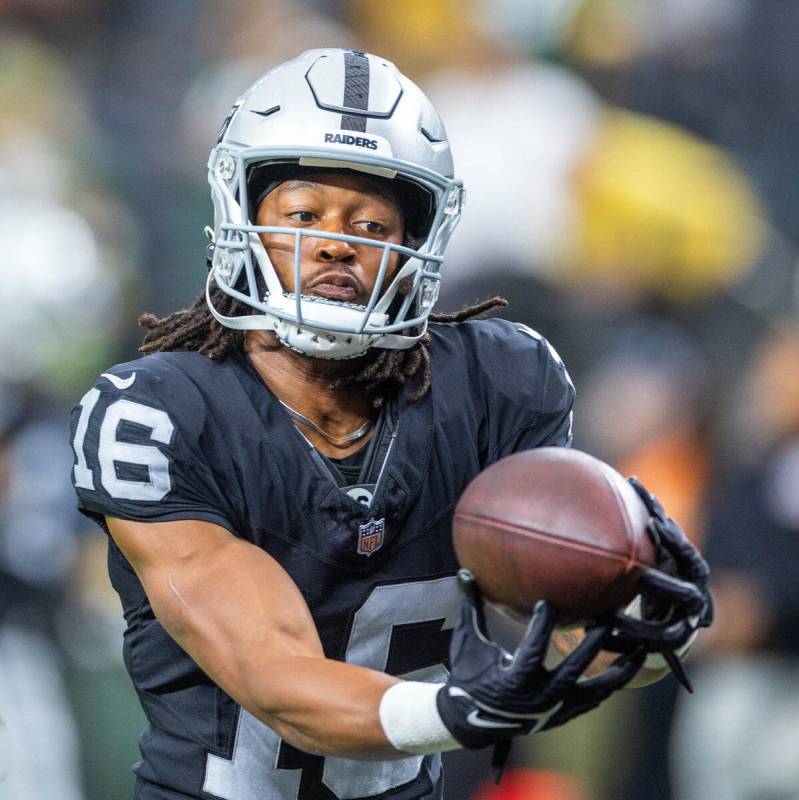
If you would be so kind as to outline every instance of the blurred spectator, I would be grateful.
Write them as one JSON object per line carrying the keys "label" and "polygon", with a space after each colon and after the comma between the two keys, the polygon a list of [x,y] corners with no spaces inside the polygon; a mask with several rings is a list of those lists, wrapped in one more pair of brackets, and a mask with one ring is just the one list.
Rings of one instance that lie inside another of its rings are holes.
{"label": "blurred spectator", "polygon": [[696,648],[703,658],[701,671],[696,674],[697,694],[695,702],[681,702],[672,740],[676,788],[680,800],[733,800],[764,797],[787,800],[799,796],[799,689],[799,468],[799,331],[794,321],[777,329],[760,348],[750,366],[742,395],[747,401],[739,406],[735,439],[728,453],[736,456],[719,477],[710,512],[707,552],[713,566],[712,586],[716,603],[716,622]]}
{"label": "blurred spectator", "polygon": [[[799,6],[787,0],[703,0],[694,3],[681,0],[583,0],[582,13],[575,16],[561,46],[606,98],[625,107],[672,121],[731,151],[747,170],[767,204],[777,227],[793,241],[799,240],[799,169],[796,154],[797,109],[795,79],[799,65]],[[624,43],[611,57],[596,55],[606,41]]]}
{"label": "blurred spectator", "polygon": [[764,234],[760,204],[748,181],[722,151],[673,126],[637,115],[607,108],[588,149],[576,167],[573,186],[579,219],[567,246],[563,247],[562,265],[569,269],[568,280],[591,280],[625,285],[681,301],[705,295],[738,281],[756,262],[762,249]]}
{"label": "blurred spectator", "polygon": [[14,114],[5,114],[0,121],[0,236],[5,246],[4,290],[15,300],[6,304],[0,322],[0,377],[11,382],[31,382],[72,400],[75,392],[94,374],[95,365],[110,358],[110,337],[118,321],[120,277],[128,270],[129,222],[123,205],[107,194],[99,176],[84,160],[93,145],[100,147],[102,139],[89,121],[81,87],[67,65],[53,50],[24,34],[0,34],[0,106],[20,110]]}
{"label": "blurred spectator", "polygon": [[[453,68],[437,73],[428,80],[427,87],[446,124],[460,172],[467,189],[467,204],[462,223],[454,234],[448,251],[450,284],[473,277],[489,268],[528,275],[549,275],[557,266],[557,257],[574,229],[576,210],[571,183],[574,169],[595,135],[601,112],[600,102],[584,84],[559,67],[542,64],[503,62],[495,59],[474,69]],[[476,107],[480,110],[480,125],[474,125]]]}
{"label": "blurred spectator", "polygon": [[[602,19],[614,8],[630,9],[630,3],[609,3],[541,2],[533,5],[543,13],[536,19],[531,8],[510,0],[498,4],[442,2],[421,10],[412,2],[407,24],[397,24],[397,11],[353,0],[351,18],[369,44],[379,44],[388,55],[419,54],[423,83],[442,113],[467,190],[467,209],[448,249],[447,279],[442,286],[442,301],[450,306],[490,292],[513,292],[513,314],[557,337],[547,323],[554,295],[589,295],[589,302],[622,306],[639,305],[653,296],[682,304],[739,285],[760,262],[768,235],[759,199],[743,172],[719,149],[672,125],[610,107],[585,82],[564,67],[522,58],[524,37],[563,42],[589,8]],[[698,16],[707,30],[713,30],[713,14],[706,7]],[[639,9],[631,16],[657,12]]]}
{"label": "blurred spectator", "polygon": [[702,528],[701,509],[710,475],[709,443],[705,423],[708,384],[706,365],[701,351],[688,333],[674,323],[651,317],[642,317],[618,330],[583,381],[576,415],[581,421],[578,445],[612,463],[625,475],[635,474],[657,495],[693,541],[697,542]]}
{"label": "blurred spectator", "polygon": [[11,798],[81,800],[77,734],[64,688],[60,655],[53,639],[52,615],[76,551],[72,535],[77,515],[62,474],[70,468],[72,457],[61,426],[53,423],[31,397],[23,397],[0,380],[0,796]]}
{"label": "blurred spectator", "polygon": [[[132,780],[127,771],[133,752],[132,742],[126,742],[123,766],[112,755],[120,734],[112,730],[100,743],[86,735],[101,715],[75,715],[75,652],[91,659],[91,650],[78,634],[100,629],[91,623],[80,593],[72,592],[73,574],[83,568],[87,548],[80,534],[86,525],[75,511],[68,478],[74,457],[66,438],[67,410],[100,368],[115,359],[123,289],[131,271],[137,239],[128,207],[109,189],[106,157],[108,141],[89,114],[82,65],[60,52],[72,35],[79,41],[77,52],[87,52],[80,27],[93,12],[88,3],[78,13],[59,3],[16,3],[4,9],[16,23],[0,30],[0,212],[0,237],[4,243],[4,308],[0,323],[0,721],[0,797],[81,800],[121,800],[129,795]],[[94,675],[122,666],[116,638],[119,625],[117,605],[110,606],[115,620],[113,668],[94,663]],[[104,765],[115,765],[116,777],[98,790],[93,778]],[[104,709],[118,715],[125,694],[118,689]],[[97,704],[99,681],[82,681]]]}

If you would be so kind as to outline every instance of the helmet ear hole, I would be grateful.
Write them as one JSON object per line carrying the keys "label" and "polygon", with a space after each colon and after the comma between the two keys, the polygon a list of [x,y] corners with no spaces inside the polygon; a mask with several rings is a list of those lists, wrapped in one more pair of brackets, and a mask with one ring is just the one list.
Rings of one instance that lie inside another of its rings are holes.
{"label": "helmet ear hole", "polygon": [[435,214],[435,199],[429,190],[398,175],[392,182],[392,191],[405,216],[405,245],[416,249],[427,240]]}

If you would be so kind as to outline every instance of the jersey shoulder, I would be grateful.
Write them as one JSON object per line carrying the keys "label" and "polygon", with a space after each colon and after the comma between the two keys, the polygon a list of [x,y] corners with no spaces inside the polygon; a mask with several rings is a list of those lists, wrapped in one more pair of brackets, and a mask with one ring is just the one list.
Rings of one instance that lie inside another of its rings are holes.
{"label": "jersey shoulder", "polygon": [[523,324],[500,319],[490,319],[431,325],[431,363],[433,367],[433,379],[444,385],[463,385],[465,376],[468,386],[468,394],[481,402],[487,410],[498,455],[507,454],[508,448],[519,449],[532,446],[569,444],[571,440],[571,412],[576,392],[562,360],[552,345],[536,331]]}
{"label": "jersey shoulder", "polygon": [[447,361],[458,355],[467,362],[473,373],[496,391],[518,397],[520,392],[537,394],[547,380],[560,382],[574,390],[562,359],[550,342],[538,332],[524,324],[501,319],[471,320],[461,323],[431,324],[430,328],[433,350],[441,351],[445,357],[440,361]]}
{"label": "jersey shoulder", "polygon": [[93,387],[106,404],[117,400],[138,403],[165,411],[178,429],[191,438],[198,437],[206,426],[212,423],[211,409],[224,402],[221,395],[229,391],[232,366],[229,362],[216,362],[198,352],[163,352],[111,366],[99,376]]}
{"label": "jersey shoulder", "polygon": [[131,519],[161,519],[202,518],[218,522],[229,517],[218,513],[223,494],[214,477],[214,463],[224,457],[223,437],[216,434],[212,399],[227,383],[223,374],[230,369],[198,353],[177,352],[155,354],[116,365],[103,372],[72,410],[71,437],[74,454],[73,481],[81,510]]}
{"label": "jersey shoulder", "polygon": [[115,365],[102,372],[93,386],[104,393],[116,393],[125,392],[141,397],[151,395],[154,400],[160,400],[169,405],[181,402],[188,402],[201,395],[203,386],[210,385],[221,366],[204,355],[194,352],[165,352],[153,354]]}

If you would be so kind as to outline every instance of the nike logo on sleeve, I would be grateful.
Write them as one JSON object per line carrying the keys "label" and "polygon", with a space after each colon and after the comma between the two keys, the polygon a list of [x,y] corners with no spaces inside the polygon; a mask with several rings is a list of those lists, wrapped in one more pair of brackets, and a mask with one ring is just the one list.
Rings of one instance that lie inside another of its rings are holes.
{"label": "nike logo on sleeve", "polygon": [[101,376],[107,379],[119,390],[124,390],[130,388],[135,380],[136,376],[136,372],[133,372],[129,377],[124,379],[109,373],[102,373]]}

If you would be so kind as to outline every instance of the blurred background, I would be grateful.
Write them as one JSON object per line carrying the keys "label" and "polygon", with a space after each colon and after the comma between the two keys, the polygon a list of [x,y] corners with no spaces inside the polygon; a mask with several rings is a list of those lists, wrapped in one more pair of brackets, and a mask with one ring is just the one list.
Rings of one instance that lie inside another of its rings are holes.
{"label": "blurred background", "polygon": [[0,237],[3,247],[0,329],[0,799],[128,800],[138,733],[145,725],[121,662],[121,613],[105,573],[105,541],[73,508],[67,412],[107,365],[134,357],[141,336],[134,319],[144,309],[161,314],[190,304],[205,276],[203,226],[212,220],[204,163],[234,97],[269,66],[317,45],[355,47],[387,56],[428,91],[444,119],[468,194],[465,216],[451,243],[440,310],[500,292],[511,300],[505,316],[532,325],[556,344],[578,387],[575,444],[642,478],[708,555],[712,565],[718,622],[699,639],[688,664],[698,692],[690,698],[672,681],[624,693],[570,726],[515,745],[512,768],[499,790],[486,781],[487,757],[455,754],[448,800],[794,800],[799,797],[799,135],[799,3],[784,0],[266,0],[0,0]]}

